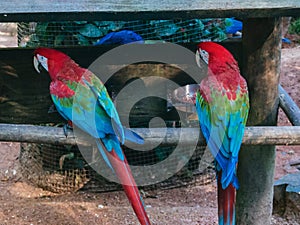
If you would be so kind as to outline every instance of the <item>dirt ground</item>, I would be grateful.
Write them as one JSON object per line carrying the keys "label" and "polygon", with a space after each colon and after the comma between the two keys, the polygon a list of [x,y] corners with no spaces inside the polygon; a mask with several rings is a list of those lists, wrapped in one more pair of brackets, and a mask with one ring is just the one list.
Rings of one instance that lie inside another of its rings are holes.
{"label": "dirt ground", "polygon": [[[0,206],[0,225],[34,225],[38,224],[61,225],[99,224],[103,225],[126,224],[138,224],[137,220],[123,192],[96,193],[80,192],[71,194],[57,195],[29,185],[23,181],[18,170],[19,143],[6,143],[2,142],[0,145]],[[200,186],[194,185],[189,187],[179,188],[168,190],[156,190],[148,192],[146,196],[152,196],[144,198],[146,209],[153,224],[162,225],[170,224],[179,225],[183,224],[196,225],[208,225],[217,224],[216,185],[213,183]],[[300,86],[300,48],[297,44],[293,43],[292,48],[289,47],[282,50],[282,65],[281,84],[300,106],[300,100],[299,96]],[[286,146],[277,148],[276,170],[275,179],[277,179],[285,174],[299,171],[296,167],[291,166],[289,163],[300,159],[300,146]],[[16,42],[15,33],[7,27],[0,25],[0,47],[15,46]],[[300,224],[292,219],[282,218],[277,215],[273,215],[272,224],[276,225],[289,224]],[[288,121],[282,112],[280,112],[278,121],[279,125],[289,125]]]}

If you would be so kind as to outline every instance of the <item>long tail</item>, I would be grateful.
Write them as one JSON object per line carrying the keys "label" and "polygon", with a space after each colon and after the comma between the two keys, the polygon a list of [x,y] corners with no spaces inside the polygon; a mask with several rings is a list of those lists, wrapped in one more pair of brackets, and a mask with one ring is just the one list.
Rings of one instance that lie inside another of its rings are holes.
{"label": "long tail", "polygon": [[235,225],[235,206],[236,194],[236,190],[232,184],[228,184],[230,185],[225,189],[222,188],[221,179],[221,173],[219,173],[218,176],[218,211],[219,225]]}
{"label": "long tail", "polygon": [[[143,225],[151,225],[150,221],[145,210],[140,194],[132,174],[126,158],[118,142],[117,152],[114,148],[110,148],[117,143],[112,140],[107,141],[102,139],[103,143],[102,147],[105,146],[106,150],[101,149],[101,145],[100,147],[98,142],[97,144],[99,149],[102,155],[105,154],[107,158],[104,157],[105,161],[111,166],[113,170],[119,179],[128,198],[139,221]],[[120,158],[120,153],[122,155]]]}

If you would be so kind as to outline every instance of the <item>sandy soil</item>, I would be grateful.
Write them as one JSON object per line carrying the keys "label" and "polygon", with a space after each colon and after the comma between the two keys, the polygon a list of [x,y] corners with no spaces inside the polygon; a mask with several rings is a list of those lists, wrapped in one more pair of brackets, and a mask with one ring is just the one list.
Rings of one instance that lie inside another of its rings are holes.
{"label": "sandy soil", "polygon": [[[100,224],[104,225],[121,224],[138,224],[131,208],[123,192],[97,193],[80,192],[71,194],[57,195],[29,185],[22,181],[18,167],[19,143],[0,143],[0,153],[1,157],[0,162],[0,224],[5,225],[22,224],[26,225],[45,224],[75,225],[88,224]],[[162,191],[158,190],[148,192],[144,200],[147,207],[147,211],[153,224],[159,224],[163,225],[170,224],[178,225],[185,224],[193,225],[200,224],[217,224],[216,191],[216,187],[214,183],[201,186],[193,185],[193,186]],[[300,107],[299,93],[300,87],[300,48],[293,44],[293,48],[282,50],[282,70],[281,83],[296,101]],[[296,172],[297,168],[290,166],[290,162],[296,160],[300,160],[300,147],[285,146],[277,148],[276,175],[276,179],[288,173]],[[0,47],[6,46],[16,46],[16,38],[14,32],[7,31],[0,33]],[[295,221],[279,217],[278,215],[274,215],[271,223],[277,225],[288,224],[300,224]],[[289,124],[284,114],[280,111],[279,118],[279,125],[285,125]]]}
{"label": "sandy soil", "polygon": [[[282,62],[280,83],[297,104],[300,108],[300,100],[299,96],[300,90],[300,46],[297,45],[293,48],[288,48],[282,49]],[[296,161],[300,161],[300,146],[281,146],[277,148],[277,159],[275,179],[277,179],[284,174],[289,173],[293,173],[299,171],[295,166],[291,166],[290,162]],[[281,109],[279,109],[278,124],[279,126],[284,125],[291,125],[287,118]]]}

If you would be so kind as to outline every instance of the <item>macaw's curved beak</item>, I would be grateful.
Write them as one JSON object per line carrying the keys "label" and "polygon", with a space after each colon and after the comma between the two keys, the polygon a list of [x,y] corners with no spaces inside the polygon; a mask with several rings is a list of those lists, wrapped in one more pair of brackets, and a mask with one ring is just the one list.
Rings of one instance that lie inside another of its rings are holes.
{"label": "macaw's curved beak", "polygon": [[39,73],[40,73],[40,69],[39,68],[41,65],[36,56],[33,57],[33,62],[35,70]]}

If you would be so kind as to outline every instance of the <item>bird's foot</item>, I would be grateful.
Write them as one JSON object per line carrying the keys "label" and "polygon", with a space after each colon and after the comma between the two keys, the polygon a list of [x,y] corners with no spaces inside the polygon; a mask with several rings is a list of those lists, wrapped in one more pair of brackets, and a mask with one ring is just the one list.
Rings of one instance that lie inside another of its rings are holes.
{"label": "bird's foot", "polygon": [[64,123],[63,130],[66,137],[67,139],[69,132],[69,130],[73,130],[73,126],[72,121],[68,121],[65,125]]}

